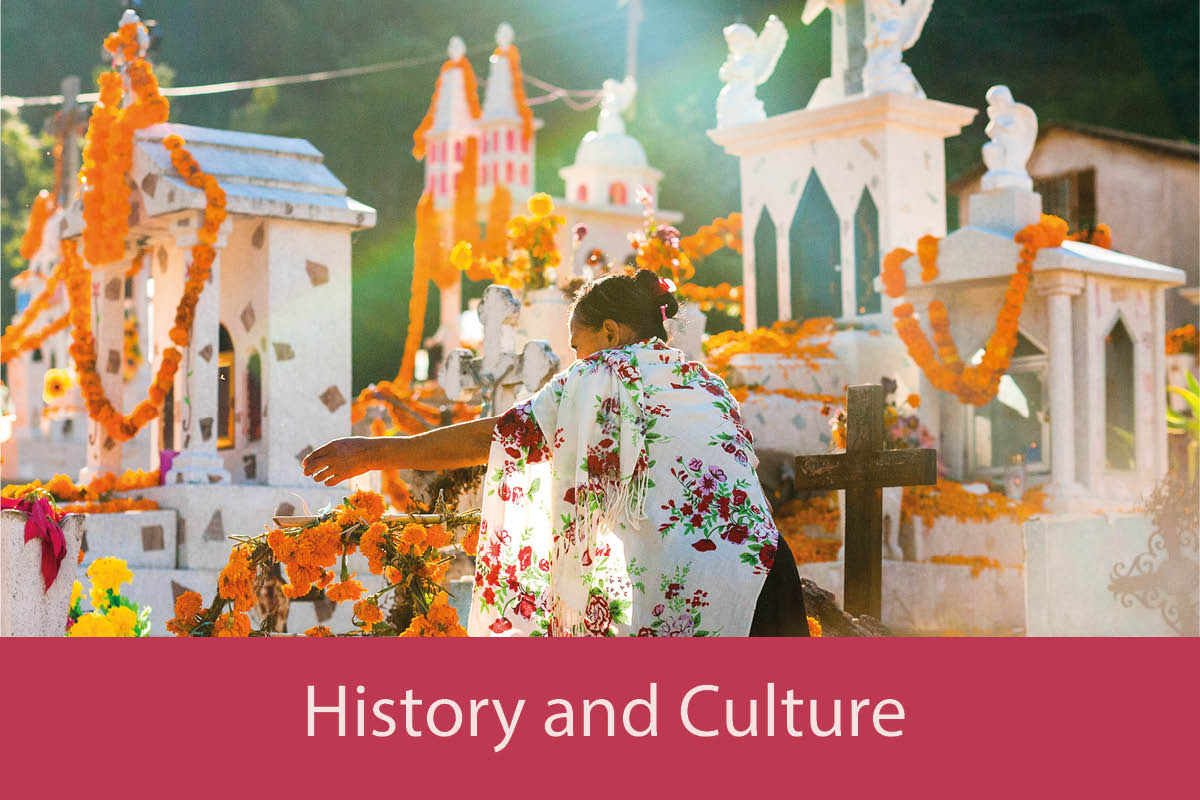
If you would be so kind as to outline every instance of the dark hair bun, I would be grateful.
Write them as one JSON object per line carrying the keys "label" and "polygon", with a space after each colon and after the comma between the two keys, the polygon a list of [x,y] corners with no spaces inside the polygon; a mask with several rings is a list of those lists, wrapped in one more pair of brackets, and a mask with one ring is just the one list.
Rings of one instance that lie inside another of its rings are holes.
{"label": "dark hair bun", "polygon": [[673,292],[668,289],[665,281],[661,280],[654,272],[644,269],[639,269],[635,276],[635,280],[638,286],[645,294],[649,296],[654,313],[661,317],[664,311],[666,318],[674,318],[678,312],[679,308],[678,302]]}

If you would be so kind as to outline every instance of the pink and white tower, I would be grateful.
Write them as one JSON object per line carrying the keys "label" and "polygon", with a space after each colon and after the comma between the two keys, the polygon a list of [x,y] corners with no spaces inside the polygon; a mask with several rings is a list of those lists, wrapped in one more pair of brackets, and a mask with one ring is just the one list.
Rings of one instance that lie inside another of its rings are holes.
{"label": "pink and white tower", "polygon": [[480,158],[479,197],[481,204],[489,201],[497,184],[505,186],[512,195],[514,210],[521,208],[534,192],[535,133],[543,122],[534,118],[524,92],[519,52],[514,42],[514,31],[506,21],[497,28],[495,39],[497,46],[490,58],[482,112],[478,127],[481,143],[479,153]]}

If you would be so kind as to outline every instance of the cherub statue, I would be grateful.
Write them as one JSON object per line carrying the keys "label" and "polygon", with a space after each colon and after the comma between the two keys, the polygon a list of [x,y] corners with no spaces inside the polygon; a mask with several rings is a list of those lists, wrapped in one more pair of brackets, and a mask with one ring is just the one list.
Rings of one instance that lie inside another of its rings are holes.
{"label": "cherub statue", "polygon": [[988,105],[987,113],[989,121],[985,131],[990,140],[982,149],[983,160],[988,169],[981,179],[981,189],[985,191],[1006,188],[1015,188],[1032,191],[1032,181],[1025,168],[1036,140],[1038,123],[1035,112],[1027,105],[1015,102],[1009,88],[1003,85],[997,85],[990,88],[986,94]]}
{"label": "cherub statue", "polygon": [[863,72],[863,87],[867,95],[893,92],[924,98],[925,94],[908,66],[902,62],[902,52],[912,47],[918,40],[933,4],[933,0],[867,0],[867,35],[865,41],[867,56]]}
{"label": "cherub statue", "polygon": [[607,79],[603,81],[601,106],[596,129],[598,134],[602,136],[615,135],[621,136],[626,133],[621,114],[631,105],[637,90],[636,82],[633,76],[629,74],[621,82],[614,79]]}
{"label": "cherub statue", "polygon": [[722,30],[730,52],[719,71],[719,77],[725,84],[717,100],[717,128],[724,128],[765,119],[766,115],[761,101],[756,97],[755,87],[765,82],[772,73],[787,41],[787,29],[776,16],[770,15],[761,34],[756,36],[752,28],[742,23],[730,24]]}

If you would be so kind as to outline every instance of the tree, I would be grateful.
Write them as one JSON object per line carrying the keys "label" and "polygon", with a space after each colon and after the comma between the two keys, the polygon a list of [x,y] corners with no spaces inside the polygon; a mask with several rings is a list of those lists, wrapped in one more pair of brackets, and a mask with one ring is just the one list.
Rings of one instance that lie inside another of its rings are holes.
{"label": "tree", "polygon": [[35,136],[24,122],[15,114],[4,112],[0,120],[0,238],[0,277],[2,292],[3,324],[7,325],[12,316],[15,299],[14,293],[9,284],[12,278],[28,265],[19,253],[21,239],[25,231],[29,212],[35,197],[40,190],[51,188],[53,172],[51,155],[52,140],[47,135]]}

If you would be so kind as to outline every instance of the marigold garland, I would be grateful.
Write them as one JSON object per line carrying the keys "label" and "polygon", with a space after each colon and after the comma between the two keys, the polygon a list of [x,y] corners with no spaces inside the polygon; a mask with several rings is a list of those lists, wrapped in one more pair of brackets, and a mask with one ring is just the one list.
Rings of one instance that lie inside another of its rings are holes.
{"label": "marigold garland", "polygon": [[728,248],[739,254],[743,253],[742,232],[742,216],[740,212],[734,212],[726,218],[715,218],[711,224],[702,226],[693,234],[680,239],[680,249],[693,261],[698,261],[724,247]]}
{"label": "marigold garland", "polygon": [[51,323],[41,330],[27,337],[24,332],[41,314],[51,306],[56,292],[66,270],[66,265],[60,260],[47,277],[44,286],[23,311],[5,328],[0,346],[0,363],[6,362],[23,352],[39,347],[43,340],[68,324],[66,315]]}
{"label": "marigold garland", "polygon": [[412,152],[414,158],[419,161],[424,158],[426,151],[426,135],[432,127],[445,73],[454,68],[462,69],[464,79],[464,91],[471,117],[476,120],[482,115],[479,103],[476,76],[470,63],[464,55],[457,59],[449,59],[441,66],[428,110],[413,135],[414,146]]}
{"label": "marigold garland", "polygon": [[[122,74],[108,71],[100,76],[100,102],[94,107],[84,146],[84,162],[82,170],[84,227],[82,235],[85,259],[92,265],[114,262],[124,256],[129,214],[129,187],[127,176],[132,160],[134,131],[168,120],[169,105],[160,92],[151,66],[137,54],[145,31],[140,22],[122,25],[118,33],[106,39],[105,45],[114,55],[114,67],[124,62],[134,100],[126,109],[119,108],[124,92]],[[127,441],[159,414],[183,355],[176,347],[164,349],[160,365],[146,398],[127,416],[118,411],[105,394],[96,366],[96,344],[91,332],[91,275],[81,261],[75,241],[61,241],[64,275],[68,290],[73,341],[70,350],[89,417],[98,422],[115,442]],[[225,216],[226,194],[214,177],[202,172],[178,135],[168,135],[162,142],[179,174],[188,184],[205,192],[206,202],[203,221],[192,249],[184,289],[169,336],[179,349],[188,346],[196,304],[210,274],[215,257],[214,245]]]}
{"label": "marigold garland", "polygon": [[27,484],[11,484],[4,486],[0,493],[5,498],[20,499],[31,493],[41,490],[48,492],[58,504],[80,502],[99,503],[109,500],[112,492],[126,492],[149,488],[160,484],[160,471],[146,471],[130,469],[118,476],[110,472],[95,477],[85,486],[80,486],[74,483],[68,475],[58,474],[45,483],[37,480]]}
{"label": "marigold garland", "polygon": [[[512,195],[506,187],[498,185],[494,188],[490,202],[482,254],[487,261],[503,258],[507,249],[506,229],[508,220],[512,217]],[[491,277],[491,271],[484,263],[480,269],[467,269],[468,277],[474,280],[484,280]]]}
{"label": "marigold garland", "polygon": [[28,262],[41,248],[44,228],[48,219],[58,208],[57,199],[46,190],[41,190],[35,198],[32,204],[26,230],[22,238],[19,250],[21,256]]}
{"label": "marigold garland", "polygon": [[506,57],[509,67],[514,101],[522,121],[522,142],[526,143],[530,140],[533,130],[533,112],[528,104],[525,92],[519,52],[515,45],[509,45],[496,48],[492,54],[497,57]]}
{"label": "marigold garland", "polygon": [[[950,331],[948,311],[942,301],[932,300],[927,308],[934,342],[930,344],[915,317],[912,303],[902,303],[894,309],[895,327],[908,352],[935,388],[956,395],[962,402],[980,406],[987,404],[997,393],[1001,377],[1008,369],[1017,340],[1018,324],[1034,261],[1040,248],[1060,246],[1066,235],[1068,226],[1062,219],[1043,214],[1039,222],[1025,227],[1013,237],[1022,247],[1016,271],[1011,278],[997,320],[995,329],[987,341],[980,365],[965,366],[962,362]],[[884,260],[882,281],[889,297],[898,298],[904,294],[905,282],[902,264],[912,254],[902,249],[891,251]],[[926,236],[918,244],[918,257],[922,264],[922,280],[929,281],[936,277],[937,239]]]}

